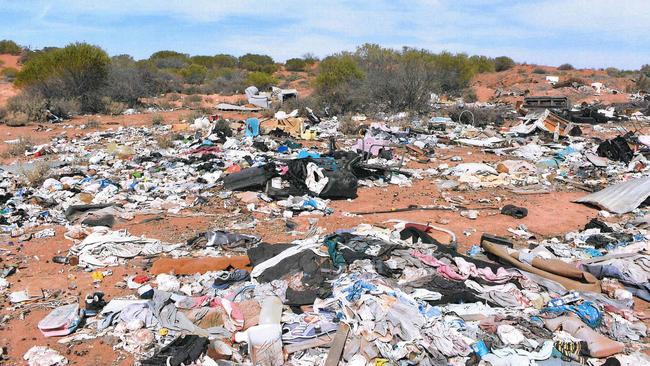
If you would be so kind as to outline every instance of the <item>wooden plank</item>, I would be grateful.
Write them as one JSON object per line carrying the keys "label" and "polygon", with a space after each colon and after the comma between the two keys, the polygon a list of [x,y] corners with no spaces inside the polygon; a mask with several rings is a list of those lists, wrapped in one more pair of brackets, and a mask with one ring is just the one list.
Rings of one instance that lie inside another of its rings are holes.
{"label": "wooden plank", "polygon": [[340,323],[329,352],[326,360],[323,366],[337,366],[342,355],[346,342],[349,331],[350,330],[348,325],[344,323]]}

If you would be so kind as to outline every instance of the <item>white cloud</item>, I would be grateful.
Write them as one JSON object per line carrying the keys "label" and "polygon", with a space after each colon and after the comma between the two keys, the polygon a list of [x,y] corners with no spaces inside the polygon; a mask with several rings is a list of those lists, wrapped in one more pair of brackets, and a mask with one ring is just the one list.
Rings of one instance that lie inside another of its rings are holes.
{"label": "white cloud", "polygon": [[[606,66],[603,61],[619,67],[636,67],[645,59],[650,62],[649,36],[650,10],[646,0],[611,1],[607,0],[544,0],[515,2],[504,0],[484,1],[424,0],[404,1],[400,4],[387,0],[363,1],[325,0],[307,3],[303,1],[204,0],[130,1],[106,0],[97,3],[79,0],[22,2],[0,0],[0,13],[11,12],[23,14],[29,27],[15,29],[5,21],[0,30],[11,35],[24,34],[35,41],[40,31],[43,39],[50,40],[60,33],[60,38],[67,40],[72,36],[101,40],[102,26],[110,34],[125,30],[113,29],[112,25],[128,16],[168,19],[158,31],[171,31],[191,24],[192,34],[174,34],[168,48],[195,50],[199,53],[210,53],[210,49],[202,50],[204,46],[241,53],[252,51],[268,53],[280,60],[310,51],[323,55],[351,48],[367,41],[395,47],[406,45],[414,47],[493,55],[507,54],[530,62],[551,63],[560,57],[579,66]],[[141,37],[146,48],[145,40],[157,34],[140,35],[135,24],[128,27],[128,37]],[[245,25],[232,29],[223,29],[237,18]],[[119,44],[105,45],[110,49],[119,48]],[[125,48],[124,52],[144,52]],[[96,25],[87,19],[97,19]]]}

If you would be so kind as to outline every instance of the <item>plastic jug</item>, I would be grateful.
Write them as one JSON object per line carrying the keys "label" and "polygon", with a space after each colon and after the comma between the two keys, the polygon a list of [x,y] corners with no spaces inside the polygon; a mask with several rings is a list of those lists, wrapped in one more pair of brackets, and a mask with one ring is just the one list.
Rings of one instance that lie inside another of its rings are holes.
{"label": "plastic jug", "polygon": [[263,300],[260,315],[259,325],[251,327],[244,333],[239,333],[235,335],[235,341],[241,341],[246,340],[248,344],[248,350],[253,364],[257,366],[278,366],[284,364],[284,357],[282,347],[282,328],[280,322],[282,311],[282,301],[277,297],[268,297]]}

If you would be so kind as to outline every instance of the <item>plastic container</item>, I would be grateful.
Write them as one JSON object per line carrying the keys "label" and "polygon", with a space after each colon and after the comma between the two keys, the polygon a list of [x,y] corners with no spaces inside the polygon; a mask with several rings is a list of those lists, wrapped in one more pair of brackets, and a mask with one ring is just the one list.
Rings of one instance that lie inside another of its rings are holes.
{"label": "plastic container", "polygon": [[275,296],[269,296],[264,299],[262,303],[260,315],[258,324],[280,324],[281,320],[282,312],[282,304],[281,299]]}
{"label": "plastic container", "polygon": [[263,300],[259,321],[259,325],[251,327],[245,332],[235,333],[235,341],[240,342],[246,341],[248,344],[248,350],[254,365],[265,366],[278,366],[284,364],[284,356],[282,346],[282,327],[280,322],[282,313],[282,301],[277,297],[268,297]]}

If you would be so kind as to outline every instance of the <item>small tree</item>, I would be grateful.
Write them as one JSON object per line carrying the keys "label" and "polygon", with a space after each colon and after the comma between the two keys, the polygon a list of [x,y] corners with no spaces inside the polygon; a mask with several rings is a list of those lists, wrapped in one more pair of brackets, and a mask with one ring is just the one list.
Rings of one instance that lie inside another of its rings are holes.
{"label": "small tree", "polygon": [[238,59],[235,57],[231,55],[225,54],[218,54],[213,57],[214,61],[214,66],[218,68],[234,68],[236,67],[238,63]]}
{"label": "small tree", "polygon": [[343,54],[345,55],[333,56],[329,56],[322,61],[319,66],[319,73],[315,81],[317,87],[323,91],[331,90],[343,84],[353,81],[357,81],[363,79],[365,75],[352,55]]}
{"label": "small tree", "polygon": [[255,71],[248,74],[246,81],[248,85],[253,85],[257,87],[257,88],[261,90],[269,88],[269,87],[278,83],[278,80],[271,75],[263,72],[259,72]]}
{"label": "small tree", "polygon": [[496,57],[494,61],[495,63],[495,71],[499,72],[508,70],[514,67],[515,65],[515,61],[510,58],[506,56],[499,56],[501,57]]}
{"label": "small tree", "polygon": [[16,42],[9,40],[0,40],[0,54],[20,55],[22,51],[22,47],[17,44]]}
{"label": "small tree", "polygon": [[249,71],[264,71],[270,73],[274,72],[277,68],[274,61],[269,55],[252,54],[249,53],[239,57],[239,67]]}
{"label": "small tree", "polygon": [[54,99],[58,98],[69,99],[80,98],[82,112],[98,112],[102,108],[96,103],[99,98],[98,92],[106,83],[109,71],[110,59],[106,53],[101,48],[84,43],[75,43],[60,49],[38,54],[28,61],[16,77],[15,83],[19,86],[28,88],[40,94],[47,99]]}
{"label": "small tree", "polygon": [[193,64],[181,70],[180,71],[180,75],[184,77],[186,82],[192,84],[199,84],[203,83],[208,73],[208,70],[206,66],[195,64]]}
{"label": "small tree", "polygon": [[307,64],[304,59],[296,58],[291,58],[293,59],[289,59],[285,62],[285,66],[286,70],[291,71],[299,72],[301,71],[305,71]]}
{"label": "small tree", "polygon": [[571,64],[567,63],[565,63],[561,65],[556,69],[563,71],[574,70],[574,68]]}

